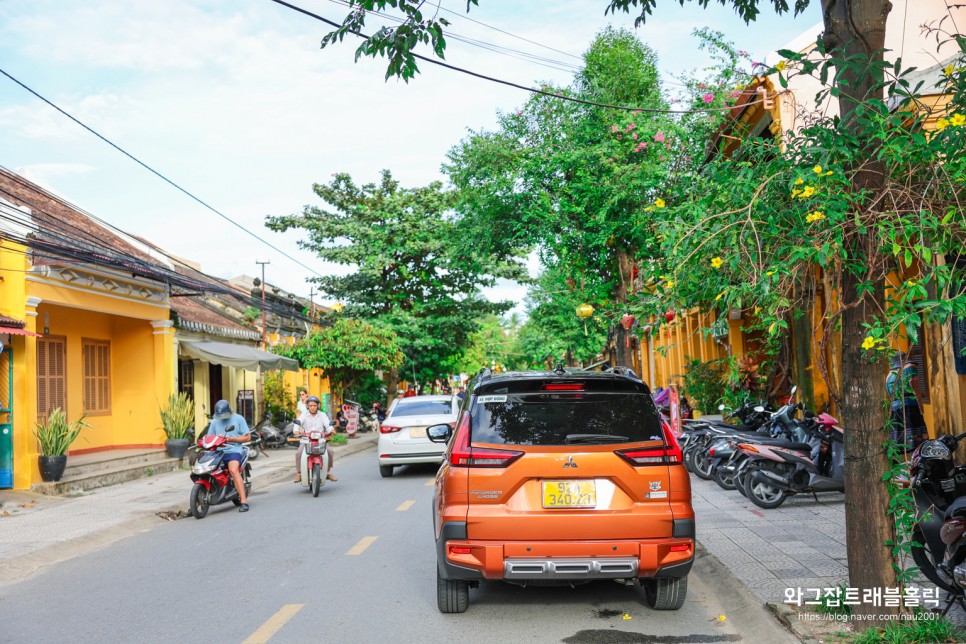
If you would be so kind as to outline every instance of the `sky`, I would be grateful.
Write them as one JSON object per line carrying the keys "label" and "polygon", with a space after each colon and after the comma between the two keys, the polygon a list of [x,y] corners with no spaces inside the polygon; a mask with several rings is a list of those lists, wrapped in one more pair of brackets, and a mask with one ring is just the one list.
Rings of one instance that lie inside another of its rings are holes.
{"label": "sky", "polygon": [[[526,102],[527,93],[426,64],[414,81],[384,80],[385,60],[353,59],[357,42],[319,49],[328,26],[267,0],[0,0],[0,68],[252,233],[216,215],[74,123],[5,77],[0,75],[0,164],[131,234],[143,237],[171,253],[200,263],[203,271],[220,278],[262,274],[257,261],[266,261],[265,280],[303,298],[310,295],[309,276],[348,272],[298,248],[298,232],[275,233],[264,227],[265,216],[298,213],[305,204],[322,205],[311,189],[313,183],[327,183],[336,172],[350,172],[357,184],[375,181],[385,167],[407,187],[445,179],[440,170],[447,151],[471,131],[495,128],[497,111],[509,111]],[[633,29],[633,15],[604,15],[608,0],[483,0],[467,14],[464,0],[442,0],[453,34],[551,59],[550,68],[525,57],[503,55],[449,38],[445,57],[448,63],[529,86],[543,81],[565,85],[596,32],[609,24]],[[760,61],[821,21],[818,1],[800,17],[777,16],[765,6],[757,21],[747,26],[729,8],[659,0],[655,14],[635,33],[658,53],[663,79],[673,83],[675,75],[707,64],[690,32],[697,27],[712,27]],[[340,22],[347,9],[337,0],[289,0],[291,4]],[[489,298],[523,301],[525,289],[510,282],[485,291]]]}

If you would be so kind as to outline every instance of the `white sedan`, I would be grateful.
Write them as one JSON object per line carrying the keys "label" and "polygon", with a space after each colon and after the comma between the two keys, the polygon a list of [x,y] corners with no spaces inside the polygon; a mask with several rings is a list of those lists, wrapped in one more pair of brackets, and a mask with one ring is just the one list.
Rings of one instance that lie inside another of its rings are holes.
{"label": "white sedan", "polygon": [[448,424],[455,429],[455,425],[460,399],[451,395],[423,395],[395,400],[380,428],[377,449],[381,477],[392,477],[394,466],[418,463],[441,463],[446,448],[445,444],[431,442],[426,436],[426,427],[441,424]]}

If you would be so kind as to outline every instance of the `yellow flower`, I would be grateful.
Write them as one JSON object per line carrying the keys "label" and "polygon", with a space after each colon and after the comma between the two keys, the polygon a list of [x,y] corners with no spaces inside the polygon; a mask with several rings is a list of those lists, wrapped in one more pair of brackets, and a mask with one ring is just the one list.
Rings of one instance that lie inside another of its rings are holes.
{"label": "yellow flower", "polygon": [[793,198],[798,196],[798,195],[802,193],[802,190],[796,188],[795,190],[794,188],[791,194],[791,195]]}
{"label": "yellow flower", "polygon": [[660,242],[664,241],[665,240],[665,236],[662,234],[657,234],[656,237],[656,239]]}
{"label": "yellow flower", "polygon": [[833,171],[829,170],[824,173],[824,176],[828,176],[833,174]]}
{"label": "yellow flower", "polygon": [[673,288],[674,284],[674,282],[669,280],[665,282],[665,287],[666,289],[670,289]]}
{"label": "yellow flower", "polygon": [[775,270],[771,270],[766,272],[766,276],[771,276],[775,274],[776,272]]}
{"label": "yellow flower", "polygon": [[802,191],[800,197],[803,199],[810,197],[815,194],[815,189],[811,186],[806,186]]}
{"label": "yellow flower", "polygon": [[716,257],[712,259],[711,260],[711,264],[713,268],[718,269],[722,266],[723,262],[722,258],[720,257]]}
{"label": "yellow flower", "polygon": [[941,131],[950,125],[950,121],[945,118],[939,118],[936,123],[936,130]]}
{"label": "yellow flower", "polygon": [[824,213],[820,211],[814,211],[806,216],[806,222],[811,223],[825,219],[826,217]]}
{"label": "yellow flower", "polygon": [[754,315],[758,315],[762,310],[762,308],[758,306],[757,305],[754,309],[753,313]]}
{"label": "yellow flower", "polygon": [[804,179],[800,178],[799,178],[795,181],[794,185],[801,185],[804,183]]}
{"label": "yellow flower", "polygon": [[815,165],[812,171],[816,173],[816,174],[821,175],[823,171],[823,169],[821,165]]}
{"label": "yellow flower", "polygon": [[966,124],[966,116],[960,113],[956,113],[951,117],[949,121],[951,126],[961,126]]}
{"label": "yellow flower", "polygon": [[944,68],[944,74],[948,77],[952,75],[955,70],[954,65],[951,63]]}
{"label": "yellow flower", "polygon": [[725,294],[724,290],[723,292],[719,293],[715,298],[715,301],[717,301],[721,299]]}
{"label": "yellow flower", "polygon": [[862,344],[862,348],[866,350],[872,349],[876,345],[876,340],[871,336],[867,336],[864,340]]}
{"label": "yellow flower", "polygon": [[776,70],[780,72],[784,70],[785,69],[787,65],[786,61],[780,61],[776,66]]}
{"label": "yellow flower", "polygon": [[657,208],[664,208],[666,204],[664,200],[660,198],[659,198],[655,200],[654,205]]}

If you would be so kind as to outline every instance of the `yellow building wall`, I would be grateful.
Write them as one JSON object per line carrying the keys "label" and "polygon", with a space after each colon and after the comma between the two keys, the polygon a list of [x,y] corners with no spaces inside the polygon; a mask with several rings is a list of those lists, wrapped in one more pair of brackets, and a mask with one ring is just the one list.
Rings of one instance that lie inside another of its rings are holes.
{"label": "yellow building wall", "polygon": [[[9,403],[13,413],[4,421],[12,423],[13,469],[13,487],[21,489],[28,487],[33,476],[39,477],[36,455],[36,441],[32,434],[35,406],[28,403],[36,398],[35,383],[27,374],[35,372],[35,338],[18,335],[10,335],[10,344],[3,349],[11,352],[13,363],[13,375]],[[26,257],[26,246],[0,239],[0,313],[24,321],[26,330],[33,331],[35,319],[31,314],[35,312],[27,303],[25,272],[29,267]]]}

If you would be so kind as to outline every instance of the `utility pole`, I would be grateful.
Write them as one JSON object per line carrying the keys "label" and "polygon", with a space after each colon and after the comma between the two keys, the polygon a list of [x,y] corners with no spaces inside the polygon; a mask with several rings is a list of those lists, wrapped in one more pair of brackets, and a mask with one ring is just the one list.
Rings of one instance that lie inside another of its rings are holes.
{"label": "utility pole", "polygon": [[265,297],[265,265],[270,264],[270,260],[262,261],[256,260],[256,264],[261,265],[262,276],[261,281],[261,295],[262,303],[261,307],[262,311],[262,337],[263,347],[266,345],[266,320]]}
{"label": "utility pole", "polygon": [[315,293],[314,286],[310,288],[309,298],[310,296],[310,317],[314,319],[314,302],[313,298]]}

